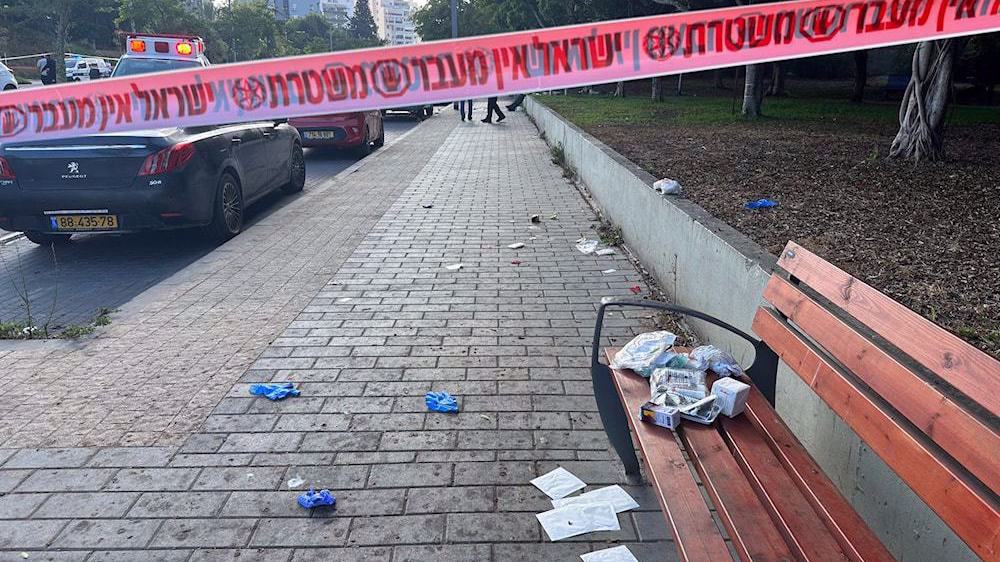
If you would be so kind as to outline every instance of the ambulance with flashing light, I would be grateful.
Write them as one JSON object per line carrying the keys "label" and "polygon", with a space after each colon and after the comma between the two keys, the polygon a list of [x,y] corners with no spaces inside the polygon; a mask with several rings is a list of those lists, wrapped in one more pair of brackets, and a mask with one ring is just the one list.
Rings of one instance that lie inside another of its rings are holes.
{"label": "ambulance with flashing light", "polygon": [[[296,130],[281,119],[212,126],[176,127],[168,119],[157,129],[96,134],[72,138],[0,144],[0,230],[23,232],[28,239],[40,245],[67,244],[76,235],[162,230],[200,227],[214,240],[224,240],[240,233],[246,208],[277,190],[292,194],[302,190],[305,183],[305,163],[302,140]],[[203,40],[192,35],[129,35],[125,52],[111,76],[118,77],[208,66]]]}

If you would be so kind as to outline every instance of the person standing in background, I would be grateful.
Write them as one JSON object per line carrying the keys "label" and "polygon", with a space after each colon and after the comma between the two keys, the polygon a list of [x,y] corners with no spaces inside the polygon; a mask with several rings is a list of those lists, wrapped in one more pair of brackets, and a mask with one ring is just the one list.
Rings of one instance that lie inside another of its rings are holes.
{"label": "person standing in background", "polygon": [[[462,121],[468,120],[470,121],[472,120],[473,100],[464,100],[459,102],[459,106],[460,114]],[[466,115],[466,107],[467,109],[467,118]]]}
{"label": "person standing in background", "polygon": [[54,84],[56,81],[56,67],[55,62],[51,55],[52,54],[46,54],[43,58],[39,60],[37,64],[38,66],[41,80],[44,85]]}
{"label": "person standing in background", "polygon": [[525,94],[517,94],[511,104],[510,102],[506,107],[508,110],[513,112],[517,110],[517,108],[521,106],[525,98]]}
{"label": "person standing in background", "polygon": [[484,123],[492,123],[492,117],[494,112],[498,115],[497,122],[499,123],[505,119],[505,114],[501,110],[498,104],[498,97],[488,97],[488,109],[486,118],[481,121]]}

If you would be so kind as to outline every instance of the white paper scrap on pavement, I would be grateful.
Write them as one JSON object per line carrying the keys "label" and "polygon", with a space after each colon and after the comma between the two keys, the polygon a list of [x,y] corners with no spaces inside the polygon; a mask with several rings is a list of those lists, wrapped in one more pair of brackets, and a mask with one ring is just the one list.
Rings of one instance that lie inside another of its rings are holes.
{"label": "white paper scrap on pavement", "polygon": [[620,530],[620,525],[613,506],[607,503],[575,503],[570,505],[541,513],[536,516],[551,541],[555,541],[595,531],[615,531]]}
{"label": "white paper scrap on pavement", "polygon": [[604,549],[581,555],[580,558],[585,562],[639,562],[627,547],[623,545],[615,547]]}
{"label": "white paper scrap on pavement", "polygon": [[595,240],[588,239],[584,237],[577,240],[576,247],[581,253],[588,254],[592,254],[597,250],[599,242]]}
{"label": "white paper scrap on pavement", "polygon": [[605,248],[603,249],[598,250],[594,253],[598,256],[602,256],[611,255],[615,254],[615,250],[610,248]]}
{"label": "white paper scrap on pavement", "polygon": [[526,245],[523,243],[519,242],[517,243],[513,243],[506,246],[510,249],[519,249],[524,247]]}
{"label": "white paper scrap on pavement", "polygon": [[577,477],[562,467],[558,468],[529,482],[554,500],[562,498],[569,494],[586,487],[585,483]]}
{"label": "white paper scrap on pavement", "polygon": [[459,264],[454,264],[446,266],[446,269],[451,270],[458,270],[460,269],[465,265],[461,263],[457,263]]}
{"label": "white paper scrap on pavement", "polygon": [[629,510],[638,508],[639,505],[624,489],[617,485],[613,485],[588,492],[577,496],[567,497],[552,500],[553,507],[558,508],[575,503],[608,503],[612,504],[617,514]]}

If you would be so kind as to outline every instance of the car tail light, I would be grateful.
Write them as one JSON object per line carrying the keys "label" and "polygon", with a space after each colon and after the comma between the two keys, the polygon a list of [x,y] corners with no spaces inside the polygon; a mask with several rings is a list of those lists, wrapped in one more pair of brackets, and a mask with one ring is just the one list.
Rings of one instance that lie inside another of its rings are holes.
{"label": "car tail light", "polygon": [[139,171],[138,175],[142,176],[157,175],[176,171],[182,169],[186,164],[195,154],[195,147],[189,143],[180,143],[171,147],[159,151],[147,157]]}
{"label": "car tail light", "polygon": [[0,179],[5,180],[13,180],[17,178],[13,170],[8,161],[4,158],[0,156]]}
{"label": "car tail light", "polygon": [[186,42],[181,42],[176,45],[176,50],[178,54],[183,55],[191,55],[193,50],[191,44]]}
{"label": "car tail light", "polygon": [[134,39],[130,41],[130,50],[133,52],[146,52],[146,43],[142,40]]}

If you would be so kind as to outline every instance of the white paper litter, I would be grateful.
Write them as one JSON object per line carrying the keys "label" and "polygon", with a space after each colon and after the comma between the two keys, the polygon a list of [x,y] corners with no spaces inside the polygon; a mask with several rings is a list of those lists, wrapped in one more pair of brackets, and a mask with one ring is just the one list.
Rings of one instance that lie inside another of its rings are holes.
{"label": "white paper litter", "polygon": [[287,481],[288,488],[293,489],[303,485],[305,482],[303,478],[295,477]]}
{"label": "white paper litter", "polygon": [[563,498],[569,494],[586,487],[585,483],[577,477],[562,467],[559,467],[545,474],[530,481],[530,483],[554,500]]}
{"label": "white paper litter", "polygon": [[592,254],[597,250],[599,243],[597,240],[588,239],[584,237],[577,240],[576,247],[581,253],[588,254]]}
{"label": "white paper litter", "polygon": [[631,553],[627,546],[622,545],[617,547],[609,548],[581,555],[580,558],[585,562],[638,562],[637,558]]}
{"label": "white paper litter", "polygon": [[596,250],[595,255],[600,256],[612,255],[615,254],[615,250],[611,248],[603,248],[605,249]]}
{"label": "white paper litter", "polygon": [[576,503],[608,503],[612,505],[617,513],[639,508],[639,505],[624,489],[617,485],[613,485],[595,490],[576,496],[567,497],[552,500],[553,507],[557,508]]}
{"label": "white paper litter", "polygon": [[517,242],[519,243],[513,243],[506,246],[510,249],[517,249],[522,248],[526,245],[523,243]]}
{"label": "white paper litter", "polygon": [[457,263],[459,264],[454,264],[446,266],[446,269],[451,270],[458,270],[460,269],[465,265],[461,263]]}
{"label": "white paper litter", "polygon": [[338,303],[345,303],[350,301],[353,299],[350,297],[342,297],[337,300]]}
{"label": "white paper litter", "polygon": [[604,274],[609,274],[614,273],[618,270],[614,269],[609,269],[601,271]]}
{"label": "white paper litter", "polygon": [[579,503],[537,514],[536,517],[551,540],[555,541],[591,532],[608,530],[613,531],[620,530],[618,518],[612,505],[607,503],[586,504]]}

